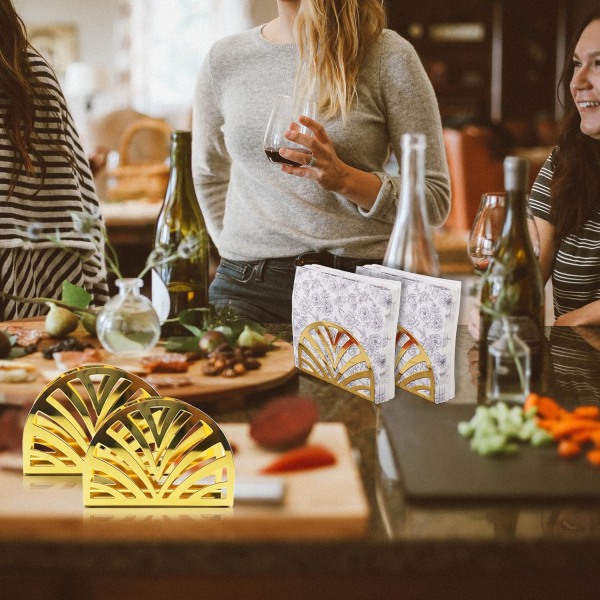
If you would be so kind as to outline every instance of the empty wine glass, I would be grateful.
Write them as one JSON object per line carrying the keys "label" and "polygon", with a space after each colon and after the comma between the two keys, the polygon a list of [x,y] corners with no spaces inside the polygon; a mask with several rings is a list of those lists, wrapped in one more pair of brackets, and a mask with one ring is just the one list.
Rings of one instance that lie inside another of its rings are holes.
{"label": "empty wine glass", "polygon": [[477,272],[484,273],[488,265],[500,238],[505,218],[506,206],[506,197],[504,192],[492,192],[482,194],[481,202],[473,223],[468,242],[468,253],[470,261]]}
{"label": "empty wine glass", "polygon": [[[282,163],[294,166],[301,166],[305,164],[300,162],[291,160],[280,155],[279,150],[283,148],[288,148],[306,154],[310,154],[309,150],[304,146],[286,139],[285,134],[292,122],[297,122],[299,116],[304,115],[316,119],[316,101],[284,95],[278,95],[275,99],[267,127],[264,140],[264,149],[269,161],[276,163]],[[313,134],[308,128],[298,124],[299,132],[309,135]]]}
{"label": "empty wine glass", "polygon": [[[504,192],[494,192],[490,193],[484,193],[469,236],[468,247],[468,254],[471,262],[476,271],[482,274],[486,271],[488,265],[501,236],[506,212],[506,196]],[[527,212],[527,223],[530,238],[535,255],[539,258],[540,250],[540,243],[539,234],[533,216],[528,207]]]}

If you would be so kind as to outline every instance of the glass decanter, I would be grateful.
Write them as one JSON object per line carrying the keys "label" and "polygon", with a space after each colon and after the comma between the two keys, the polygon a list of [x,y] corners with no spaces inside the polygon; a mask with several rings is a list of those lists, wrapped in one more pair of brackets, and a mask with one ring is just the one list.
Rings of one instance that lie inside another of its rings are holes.
{"label": "glass decanter", "polygon": [[99,313],[96,326],[98,338],[104,348],[113,354],[128,355],[137,355],[145,353],[155,346],[160,336],[160,323],[156,312],[150,300],[140,293],[144,281],[139,278],[123,278],[116,281],[120,293],[109,300]]}

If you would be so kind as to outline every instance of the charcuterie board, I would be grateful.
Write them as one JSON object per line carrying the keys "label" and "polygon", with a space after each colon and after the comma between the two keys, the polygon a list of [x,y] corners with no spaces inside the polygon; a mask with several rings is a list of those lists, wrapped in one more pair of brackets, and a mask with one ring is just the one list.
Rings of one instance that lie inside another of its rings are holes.
{"label": "charcuterie board", "polygon": [[[139,358],[121,357],[101,350],[102,363],[116,366],[140,376],[148,381],[160,395],[178,398],[194,404],[206,404],[225,399],[238,399],[250,394],[275,387],[292,378],[296,373],[292,347],[289,343],[279,340],[274,342],[272,349],[259,359],[260,367],[236,377],[210,376],[202,374],[203,360],[192,361],[186,373],[159,373],[145,374]],[[45,385],[61,374],[62,370],[58,368],[53,360],[45,359],[40,350],[18,360],[35,366],[36,376],[33,381],[21,383],[0,383],[0,404],[26,406],[32,403]],[[43,322],[37,319],[0,323],[0,330],[9,325],[17,325],[30,328],[43,328]],[[79,329],[71,335],[100,348],[99,341],[86,334],[84,330]],[[51,340],[42,340],[37,350],[56,342]],[[165,353],[164,346],[159,345],[151,351],[155,354]]]}

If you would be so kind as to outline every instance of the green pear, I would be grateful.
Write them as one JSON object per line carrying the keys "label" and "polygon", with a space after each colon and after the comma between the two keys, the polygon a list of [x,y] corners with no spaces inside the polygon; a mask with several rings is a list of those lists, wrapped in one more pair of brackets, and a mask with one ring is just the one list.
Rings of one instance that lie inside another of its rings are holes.
{"label": "green pear", "polygon": [[45,320],[45,329],[52,337],[63,337],[74,331],[77,328],[79,321],[78,317],[68,309],[60,307],[51,302],[46,302],[50,309]]}

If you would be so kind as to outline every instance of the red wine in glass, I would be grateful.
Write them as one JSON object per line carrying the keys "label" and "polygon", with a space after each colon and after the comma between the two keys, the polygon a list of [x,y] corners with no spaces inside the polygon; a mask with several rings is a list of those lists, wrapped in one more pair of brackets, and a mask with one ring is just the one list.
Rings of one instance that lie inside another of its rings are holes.
{"label": "red wine in glass", "polygon": [[[271,147],[267,147],[269,148],[265,148],[265,152],[269,160],[274,163],[280,163],[292,166],[303,166],[305,163],[300,163],[289,159],[284,157],[279,154],[279,149]],[[302,149],[294,149],[295,151],[304,153],[305,154],[309,154],[308,150]]]}
{"label": "red wine in glass", "polygon": [[304,135],[312,135],[311,131],[307,128],[298,124],[298,115],[304,115],[316,119],[316,101],[283,95],[278,95],[275,99],[265,134],[263,145],[267,158],[274,163],[296,166],[302,166],[307,163],[294,161],[279,154],[280,148],[285,148],[310,155],[308,148],[299,143],[288,140],[285,136],[290,124],[294,121],[298,126],[297,131]]}

